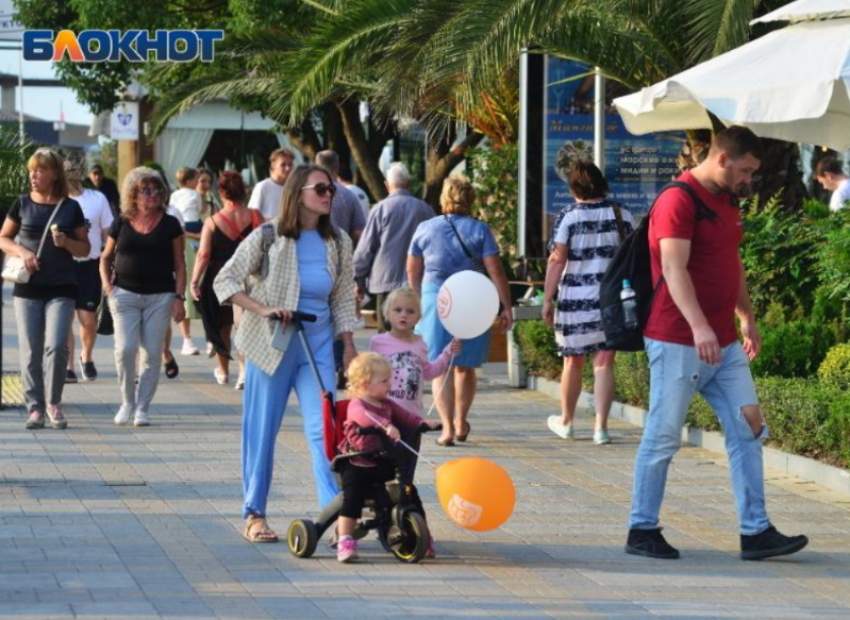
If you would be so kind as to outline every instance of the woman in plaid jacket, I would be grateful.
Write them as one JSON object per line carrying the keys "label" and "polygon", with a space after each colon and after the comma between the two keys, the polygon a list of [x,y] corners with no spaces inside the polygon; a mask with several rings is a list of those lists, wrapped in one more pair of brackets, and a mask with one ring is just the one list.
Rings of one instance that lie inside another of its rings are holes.
{"label": "woman in plaid jacket", "polygon": [[335,336],[344,342],[346,367],[356,355],[352,333],[355,316],[351,239],[333,226],[329,217],[335,187],[325,169],[311,165],[296,167],[287,180],[278,217],[251,233],[242,243],[215,279],[214,290],[221,303],[235,303],[246,310],[236,338],[237,346],[246,356],[246,379],[243,406],[242,466],[243,470],[245,537],[252,542],[276,542],[279,538],[266,524],[266,505],[272,478],[275,443],[290,392],[295,389],[303,418],[304,430],[311,453],[320,504],[323,508],[337,495],[338,489],[323,449],[321,393],[299,341],[293,338],[285,353],[270,346],[276,320],[290,321],[293,309],[317,315],[317,322],[305,324],[305,334],[315,355],[324,386],[332,390],[335,384],[332,343]]}

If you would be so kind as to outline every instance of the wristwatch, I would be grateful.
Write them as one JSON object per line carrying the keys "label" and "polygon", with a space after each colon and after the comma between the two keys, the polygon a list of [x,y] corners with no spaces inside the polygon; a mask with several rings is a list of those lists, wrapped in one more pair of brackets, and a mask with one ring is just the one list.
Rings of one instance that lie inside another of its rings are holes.
{"label": "wristwatch", "polygon": [[175,299],[185,302],[186,299],[184,294],[180,293],[175,295]]}

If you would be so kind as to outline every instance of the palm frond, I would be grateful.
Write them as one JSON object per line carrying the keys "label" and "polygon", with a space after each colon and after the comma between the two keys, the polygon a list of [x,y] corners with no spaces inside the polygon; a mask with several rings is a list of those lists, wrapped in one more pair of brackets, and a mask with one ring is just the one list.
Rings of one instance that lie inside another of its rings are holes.
{"label": "palm frond", "polygon": [[693,44],[688,60],[693,65],[722,54],[747,42],[750,37],[749,23],[753,18],[761,0],[692,0],[685,4],[687,31],[685,35]]}

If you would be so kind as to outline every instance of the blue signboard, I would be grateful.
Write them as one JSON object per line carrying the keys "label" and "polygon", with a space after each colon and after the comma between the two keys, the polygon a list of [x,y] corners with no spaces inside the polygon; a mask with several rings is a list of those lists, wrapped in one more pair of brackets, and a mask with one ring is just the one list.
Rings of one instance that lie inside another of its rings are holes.
{"label": "blue signboard", "polygon": [[[547,77],[545,127],[545,213],[547,217],[546,234],[552,220],[561,209],[572,202],[567,181],[567,173],[572,163],[578,160],[593,160],[594,119],[593,114],[593,76],[586,65],[550,57],[547,60]],[[661,187],[678,174],[677,159],[685,139],[684,134],[653,134],[635,137],[626,130],[618,114],[611,108],[606,117],[605,175],[610,188],[609,197],[624,204],[636,215],[645,214]]]}

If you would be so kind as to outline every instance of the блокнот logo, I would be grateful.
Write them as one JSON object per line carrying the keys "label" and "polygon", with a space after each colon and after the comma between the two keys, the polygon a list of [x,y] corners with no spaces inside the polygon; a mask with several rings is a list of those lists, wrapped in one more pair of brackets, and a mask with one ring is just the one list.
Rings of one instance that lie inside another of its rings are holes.
{"label": "\u0431\u043b\u043e\u043a\u043d\u043e\u0442 logo", "polygon": [[188,62],[199,60],[203,62],[213,62],[215,43],[224,39],[224,30],[158,30],[152,33],[144,30],[86,30],[77,34],[69,30],[62,30],[54,37],[53,30],[28,30],[23,33],[23,56],[25,60],[40,61],[61,61],[66,54],[71,62],[116,62],[124,60],[131,62],[165,61]]}

